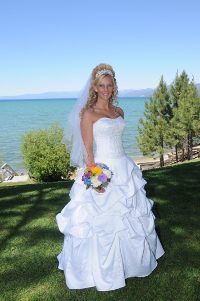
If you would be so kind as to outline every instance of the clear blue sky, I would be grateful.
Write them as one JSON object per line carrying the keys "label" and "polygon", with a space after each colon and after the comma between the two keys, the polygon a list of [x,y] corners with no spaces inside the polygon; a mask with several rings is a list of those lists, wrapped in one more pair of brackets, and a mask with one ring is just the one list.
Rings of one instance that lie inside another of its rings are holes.
{"label": "clear blue sky", "polygon": [[112,65],[116,73],[119,89],[130,89],[155,88],[158,84],[162,73],[167,84],[171,83],[175,76],[177,68],[180,74],[184,68],[191,79],[193,74],[196,83],[200,83],[200,27],[199,23],[200,13],[200,0],[194,0],[98,0],[0,0],[0,96],[15,95],[30,93],[40,93],[52,91],[71,91],[81,89],[95,66],[103,61]]}

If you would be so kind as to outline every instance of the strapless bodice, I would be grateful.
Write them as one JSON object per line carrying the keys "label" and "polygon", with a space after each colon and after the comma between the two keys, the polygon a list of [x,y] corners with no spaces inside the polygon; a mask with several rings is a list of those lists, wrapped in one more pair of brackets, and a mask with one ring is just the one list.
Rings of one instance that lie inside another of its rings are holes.
{"label": "strapless bodice", "polygon": [[124,151],[122,141],[122,135],[124,130],[126,126],[124,119],[120,116],[118,118],[114,119],[109,118],[105,117],[101,118],[94,123],[93,126],[93,135],[96,147],[95,154],[95,158],[99,157],[114,158],[120,158],[124,156]]}
{"label": "strapless bodice", "polygon": [[107,164],[112,173],[112,177],[110,182],[106,188],[104,193],[100,193],[96,190],[91,188],[87,189],[83,181],[85,169],[83,168],[76,179],[69,193],[70,201],[57,216],[57,221],[59,229],[65,236],[62,252],[58,255],[59,265],[59,269],[64,270],[67,286],[71,289],[79,289],[90,288],[96,286],[97,290],[102,291],[111,291],[121,288],[126,285],[125,278],[136,277],[144,277],[149,275],[156,267],[157,263],[156,259],[163,255],[164,251],[155,231],[154,216],[151,210],[153,204],[152,200],[147,198],[144,188],[146,182],[142,177],[142,172],[129,156],[125,156],[122,144],[122,135],[125,128],[125,122],[122,117],[111,119],[103,117],[93,124],[93,134],[96,145],[95,163],[99,162]]}

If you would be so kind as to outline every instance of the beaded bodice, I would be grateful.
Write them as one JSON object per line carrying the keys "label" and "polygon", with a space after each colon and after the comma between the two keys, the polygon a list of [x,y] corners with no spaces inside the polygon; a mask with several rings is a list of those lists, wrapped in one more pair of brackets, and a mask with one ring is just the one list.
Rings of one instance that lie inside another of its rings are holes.
{"label": "beaded bodice", "polygon": [[93,126],[93,135],[96,147],[95,153],[95,157],[117,158],[120,158],[124,156],[124,151],[122,143],[122,135],[126,125],[124,120],[120,115],[118,118],[114,119],[109,118],[105,117],[101,118],[94,123]]}

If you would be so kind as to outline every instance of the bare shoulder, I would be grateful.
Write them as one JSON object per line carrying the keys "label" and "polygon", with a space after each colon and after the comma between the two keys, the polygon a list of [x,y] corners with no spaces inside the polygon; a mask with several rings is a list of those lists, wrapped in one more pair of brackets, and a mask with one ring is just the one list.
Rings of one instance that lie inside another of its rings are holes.
{"label": "bare shoulder", "polygon": [[90,109],[85,110],[82,115],[82,119],[81,117],[82,120],[88,119],[86,120],[91,120],[92,118],[93,112],[92,108],[88,108]]}
{"label": "bare shoulder", "polygon": [[116,112],[123,118],[124,118],[124,114],[123,110],[119,107],[116,107]]}

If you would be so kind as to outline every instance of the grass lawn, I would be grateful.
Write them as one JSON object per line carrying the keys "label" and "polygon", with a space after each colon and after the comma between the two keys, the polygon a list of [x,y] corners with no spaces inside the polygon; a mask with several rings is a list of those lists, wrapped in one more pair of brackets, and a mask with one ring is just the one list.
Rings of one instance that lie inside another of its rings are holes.
{"label": "grass lawn", "polygon": [[163,257],[158,260],[159,264],[155,271],[147,278],[131,278],[126,281],[126,287],[115,291],[105,292],[99,292],[94,288],[79,290],[69,290],[66,285],[63,271],[58,270],[57,254],[62,250],[63,236],[58,230],[55,217],[69,200],[68,193],[73,182],[41,183],[28,182],[17,184],[0,184],[0,239],[0,300],[57,300],[61,301],[72,300],[87,300],[94,301],[98,300],[133,301],[165,300],[190,301],[200,301],[200,175],[200,159],[160,169],[143,172],[144,177],[148,183],[145,188],[148,197],[153,199],[155,203],[153,211],[156,217],[156,228],[166,253]]}

